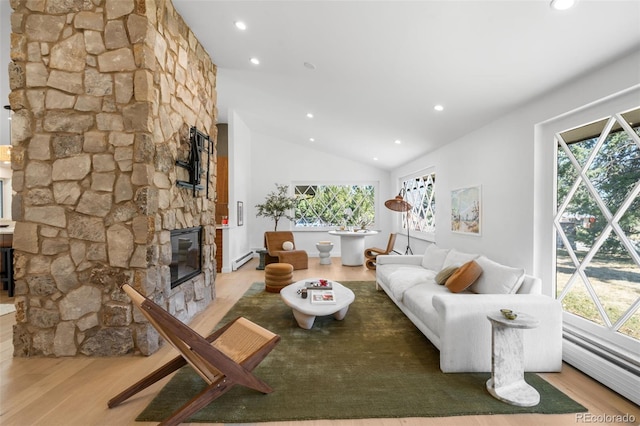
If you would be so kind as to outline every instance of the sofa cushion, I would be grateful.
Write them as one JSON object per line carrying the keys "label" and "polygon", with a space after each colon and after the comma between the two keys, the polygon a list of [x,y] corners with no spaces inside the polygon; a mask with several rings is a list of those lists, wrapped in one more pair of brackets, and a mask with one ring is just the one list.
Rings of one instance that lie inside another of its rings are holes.
{"label": "sofa cushion", "polygon": [[463,291],[473,284],[480,276],[484,272],[476,261],[472,260],[463,265],[453,274],[448,278],[445,285],[451,292],[456,293]]}
{"label": "sofa cushion", "polygon": [[480,256],[476,261],[482,269],[482,274],[469,288],[470,291],[481,294],[509,294],[517,292],[523,282],[525,273],[524,269],[505,266],[489,259],[485,256]]}
{"label": "sofa cushion", "polygon": [[437,294],[451,293],[443,286],[439,286],[433,282],[431,283],[419,284],[407,290],[404,295],[404,299],[403,303],[408,310],[412,313],[426,326],[436,335],[440,336],[440,324],[439,315],[432,303],[433,296]]}
{"label": "sofa cushion", "polygon": [[449,277],[458,270],[458,266],[451,266],[444,268],[436,274],[435,279],[436,283],[440,285],[444,285]]}
{"label": "sofa cushion", "polygon": [[419,270],[423,270],[425,269],[418,265],[398,264],[390,264],[378,265],[376,269],[376,279],[389,286],[391,276],[397,271],[401,269],[409,269],[411,268]]}
{"label": "sofa cushion", "polygon": [[422,267],[436,272],[442,269],[445,258],[450,250],[446,249],[438,248],[435,244],[431,244],[426,248],[422,261]]}
{"label": "sofa cushion", "polygon": [[435,272],[433,271],[427,270],[421,267],[405,267],[403,268],[399,268],[391,274],[389,276],[388,286],[394,298],[399,301],[403,301],[403,297],[406,290],[416,285],[430,282],[433,283]]}
{"label": "sofa cushion", "polygon": [[478,254],[473,254],[460,252],[452,248],[446,256],[443,264],[441,268],[437,270],[450,266],[457,266],[459,267],[468,262],[478,257]]}

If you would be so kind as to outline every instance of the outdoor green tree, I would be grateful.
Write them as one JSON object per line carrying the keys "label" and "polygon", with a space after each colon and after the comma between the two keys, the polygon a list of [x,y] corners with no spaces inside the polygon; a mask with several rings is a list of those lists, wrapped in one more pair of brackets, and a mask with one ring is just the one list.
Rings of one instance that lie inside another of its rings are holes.
{"label": "outdoor green tree", "polygon": [[374,198],[374,188],[370,185],[300,185],[294,189],[299,200],[296,210],[296,222],[298,226],[314,227],[357,226],[370,225],[374,220],[375,215]]}
{"label": "outdoor green tree", "polygon": [[[625,131],[620,130],[611,133],[596,153],[593,153],[598,141],[597,137],[570,144],[568,148],[582,169],[590,157],[595,155],[585,173],[612,216],[616,213],[633,188],[640,182],[640,149]],[[593,195],[588,189],[584,182],[581,182],[564,213],[575,218],[576,226],[575,240],[591,247],[606,225],[605,215],[598,206]],[[580,172],[571,161],[569,157],[559,145],[558,168],[558,207],[562,204],[579,176]],[[640,242],[640,201],[637,197],[618,223],[631,241]],[[624,249],[615,235],[611,235],[599,250],[604,253],[622,253]],[[635,249],[640,250],[640,245]]]}

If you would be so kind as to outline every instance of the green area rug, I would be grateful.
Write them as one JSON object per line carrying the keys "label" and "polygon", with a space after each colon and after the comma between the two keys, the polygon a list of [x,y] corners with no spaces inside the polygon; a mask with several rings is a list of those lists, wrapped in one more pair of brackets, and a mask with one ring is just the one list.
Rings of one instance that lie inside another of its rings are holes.
{"label": "green area rug", "polygon": [[[223,324],[238,316],[243,316],[280,335],[281,341],[254,372],[276,390],[268,395],[237,386],[190,418],[188,422],[245,423],[296,420],[407,417],[429,417],[524,413],[570,413],[587,411],[584,407],[574,401],[535,374],[526,374],[526,381],[537,389],[541,396],[540,405],[528,408],[516,407],[496,400],[486,390],[485,383],[491,374],[443,374],[439,368],[439,352],[413,325],[383,292],[376,292],[374,282],[343,282],[355,292],[356,298],[344,320],[338,322],[331,316],[317,318],[312,330],[304,330],[298,327],[290,309],[281,300],[279,294],[264,292],[264,283],[255,283],[225,317]],[[136,420],[141,421],[161,421],[205,387],[204,381],[188,366],[180,369]]]}

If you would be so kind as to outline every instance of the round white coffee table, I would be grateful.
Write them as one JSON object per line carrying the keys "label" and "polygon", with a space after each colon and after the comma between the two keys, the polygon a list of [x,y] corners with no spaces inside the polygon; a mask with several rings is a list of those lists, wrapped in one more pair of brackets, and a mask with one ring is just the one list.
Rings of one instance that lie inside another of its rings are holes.
{"label": "round white coffee table", "polygon": [[336,302],[331,304],[315,304],[311,302],[311,293],[318,290],[308,290],[308,297],[304,299],[298,294],[298,290],[304,288],[307,282],[317,281],[321,278],[309,278],[289,285],[285,287],[280,291],[280,295],[286,305],[292,308],[293,314],[299,326],[304,329],[311,329],[315,320],[316,316],[321,316],[332,315],[335,319],[340,320],[344,319],[348,311],[350,304],[354,301],[355,297],[354,293],[349,289],[337,282],[328,280],[331,283]]}

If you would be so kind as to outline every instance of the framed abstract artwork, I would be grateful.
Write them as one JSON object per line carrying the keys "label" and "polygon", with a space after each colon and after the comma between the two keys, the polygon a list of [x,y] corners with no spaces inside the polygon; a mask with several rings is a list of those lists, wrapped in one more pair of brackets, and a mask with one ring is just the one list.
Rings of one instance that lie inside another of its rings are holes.
{"label": "framed abstract artwork", "polygon": [[481,186],[474,186],[472,187],[462,188],[451,191],[451,232],[481,236],[482,211],[481,190]]}

